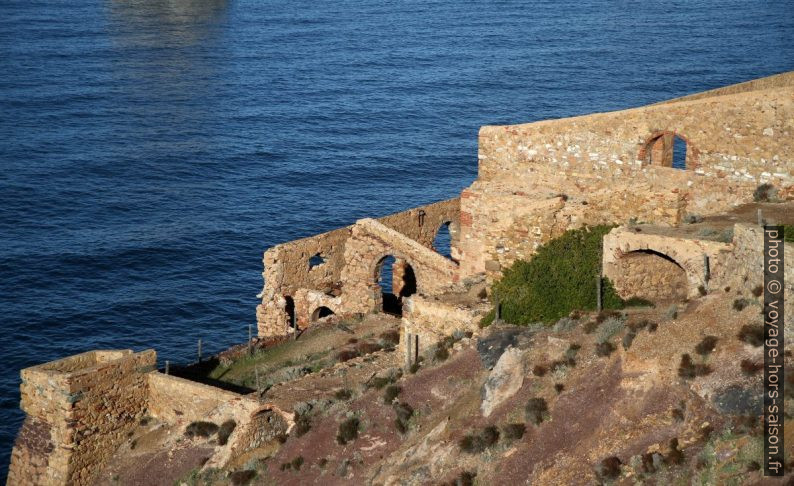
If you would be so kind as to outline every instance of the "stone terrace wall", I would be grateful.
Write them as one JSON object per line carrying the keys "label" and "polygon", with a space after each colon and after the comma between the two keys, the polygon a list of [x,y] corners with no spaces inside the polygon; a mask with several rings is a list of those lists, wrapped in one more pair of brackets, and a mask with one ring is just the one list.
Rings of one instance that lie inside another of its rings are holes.
{"label": "stone terrace wall", "polygon": [[148,376],[149,384],[148,411],[151,416],[169,423],[201,421],[222,403],[242,399],[242,396],[236,393],[178,377],[159,373],[152,373]]}
{"label": "stone terrace wall", "polygon": [[81,485],[94,484],[92,474],[101,468],[145,413],[148,390],[146,375],[156,367],[156,353],[152,350],[135,353],[129,350],[119,351],[95,351],[22,370],[21,407],[28,415],[13,449],[8,484],[21,485]]}
{"label": "stone terrace wall", "polygon": [[[312,313],[320,306],[325,306],[339,314],[349,314],[359,312],[362,306],[358,303],[368,297],[356,294],[356,290],[362,287],[343,271],[348,263],[347,246],[356,225],[274,246],[266,251],[264,257],[264,273],[265,287],[262,294],[262,301],[257,308],[258,336],[284,335],[289,332],[289,317],[286,310],[288,306],[287,296],[294,302],[294,317],[297,327],[302,328],[310,324]],[[391,232],[389,236],[398,241],[412,239],[421,247],[432,249],[434,237],[444,223],[450,223],[451,245],[453,258],[457,253],[457,239],[459,223],[459,199],[456,198],[415,208],[383,217],[376,221]],[[326,261],[310,270],[309,259],[319,253]],[[352,285],[354,290],[348,289]]]}

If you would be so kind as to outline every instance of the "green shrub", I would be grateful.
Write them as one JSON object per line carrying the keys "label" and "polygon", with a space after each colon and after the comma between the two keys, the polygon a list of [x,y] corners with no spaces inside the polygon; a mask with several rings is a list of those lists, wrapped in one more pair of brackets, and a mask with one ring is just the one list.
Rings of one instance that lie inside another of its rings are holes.
{"label": "green shrub", "polygon": [[740,364],[741,369],[744,374],[748,376],[754,376],[764,368],[763,363],[756,363],[751,360],[747,359],[743,359]]}
{"label": "green shrub", "polygon": [[596,355],[602,357],[606,357],[612,354],[616,349],[616,348],[612,343],[607,341],[608,342],[601,342],[597,343],[595,349]]}
{"label": "green shrub", "polygon": [[420,369],[420,365],[418,362],[413,362],[409,368],[409,372],[412,374],[414,374]]}
{"label": "green shrub", "polygon": [[535,365],[532,371],[534,375],[540,377],[544,376],[547,372],[548,371],[546,367],[542,365]]}
{"label": "green shrub", "polygon": [[399,385],[388,385],[385,390],[383,399],[385,404],[391,404],[397,396],[401,393],[402,389]]}
{"label": "green shrub", "polygon": [[[519,260],[506,270],[502,278],[494,286],[493,294],[498,297],[501,307],[501,317],[507,322],[522,325],[538,322],[552,323],[568,315],[574,310],[592,310],[597,308],[596,277],[600,274],[603,236],[611,230],[613,226],[597,226],[564,232],[561,236],[541,246],[530,261]],[[623,308],[626,304],[616,293],[611,283],[605,279],[602,286],[603,292],[602,304],[605,309]],[[483,319],[483,324],[488,325],[495,315],[493,311]]]}
{"label": "green shrub", "polygon": [[526,432],[526,428],[525,424],[521,423],[511,423],[503,426],[502,432],[505,438],[512,440],[517,440],[522,438]]}
{"label": "green shrub", "polygon": [[236,471],[231,473],[229,477],[232,485],[235,486],[243,486],[248,484],[255,478],[257,474],[255,470],[242,470],[240,471]]}
{"label": "green shrub", "polygon": [[478,454],[484,451],[484,450],[497,444],[501,435],[495,426],[487,426],[478,434],[469,434],[463,437],[459,442],[459,446],[462,451],[472,454]]}
{"label": "green shrub", "polygon": [[700,355],[705,356],[709,355],[716,347],[718,340],[717,336],[705,336],[701,341],[701,342],[697,344],[695,348],[695,352]]}
{"label": "green shrub", "polygon": [[217,432],[219,428],[216,424],[209,422],[201,421],[197,421],[190,424],[186,427],[185,434],[188,438],[199,437],[205,438],[209,437]]}
{"label": "green shrub", "polygon": [[296,456],[291,462],[292,468],[296,470],[300,470],[301,467],[304,462],[304,458],[301,456]]}
{"label": "green shrub", "polygon": [[535,425],[538,425],[548,418],[548,407],[544,398],[531,398],[528,402],[525,408],[526,419]]}
{"label": "green shrub", "polygon": [[337,400],[341,400],[343,401],[348,400],[352,397],[352,393],[351,390],[347,389],[340,389],[334,395]]}
{"label": "green shrub", "polygon": [[625,320],[621,318],[610,317],[599,326],[596,340],[599,344],[608,341],[623,330],[625,326]]}
{"label": "green shrub", "polygon": [[412,416],[414,412],[412,408],[408,405],[403,403],[393,403],[393,408],[396,414],[395,425],[400,432],[401,433],[407,433],[409,426],[408,428],[409,421]]}
{"label": "green shrub", "polygon": [[679,376],[686,379],[690,379],[701,376],[704,376],[712,372],[711,368],[707,365],[693,362],[689,354],[683,354],[681,360],[678,371]]}
{"label": "green shrub", "polygon": [[737,311],[741,311],[747,307],[750,303],[747,299],[743,298],[739,298],[734,300],[732,305],[733,309]]}
{"label": "green shrub", "polygon": [[738,339],[755,347],[759,347],[763,345],[765,336],[764,326],[760,324],[749,324],[742,327],[737,335]]}
{"label": "green shrub", "polygon": [[236,422],[233,420],[228,420],[222,423],[218,431],[218,445],[225,445],[228,441],[229,437],[236,427]]}
{"label": "green shrub", "polygon": [[442,362],[449,358],[449,351],[444,347],[438,347],[434,353],[434,357],[435,361],[440,362]]}
{"label": "green shrub", "polygon": [[564,384],[560,383],[556,383],[554,386],[555,390],[558,394],[562,393],[564,390]]}
{"label": "green shrub", "polygon": [[358,418],[353,417],[347,419],[339,425],[338,432],[336,439],[339,444],[344,445],[358,438],[358,434],[360,422]]}
{"label": "green shrub", "polygon": [[602,481],[612,480],[618,478],[621,473],[621,467],[622,463],[619,458],[612,456],[601,461],[595,468],[596,476]]}
{"label": "green shrub", "polygon": [[396,330],[389,330],[391,331],[386,331],[380,334],[380,339],[385,343],[395,345],[399,344],[400,333]]}
{"label": "green shrub", "polygon": [[785,242],[787,242],[794,243],[794,225],[784,225],[784,236],[783,238]]}
{"label": "green shrub", "polygon": [[753,200],[756,202],[774,202],[778,201],[777,196],[777,189],[772,185],[768,183],[765,183],[758,185],[753,194]]}
{"label": "green shrub", "polygon": [[311,428],[311,421],[309,417],[305,414],[297,415],[296,413],[295,422],[294,433],[297,438],[307,433]]}

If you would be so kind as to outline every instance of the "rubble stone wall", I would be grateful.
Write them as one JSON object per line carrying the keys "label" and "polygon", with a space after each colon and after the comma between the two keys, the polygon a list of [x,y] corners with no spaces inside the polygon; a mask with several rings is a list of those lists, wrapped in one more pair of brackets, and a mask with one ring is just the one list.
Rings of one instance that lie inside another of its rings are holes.
{"label": "rubble stone wall", "polygon": [[[569,229],[598,224],[624,224],[633,221],[675,226],[689,213],[703,216],[721,213],[749,201],[760,182],[774,184],[781,199],[794,196],[794,76],[788,75],[772,81],[758,83],[686,101],[671,102],[635,109],[520,125],[481,127],[479,138],[479,179],[461,194],[461,229],[459,247],[462,278],[485,271],[491,281],[516,260],[529,258],[539,246]],[[668,158],[674,134],[687,142],[686,170],[658,164]]]}
{"label": "rubble stone wall", "polygon": [[101,468],[146,412],[148,389],[147,375],[156,368],[156,353],[152,350],[135,353],[129,350],[117,351],[94,351],[22,370],[21,406],[27,415],[25,425],[14,447],[9,475],[9,484],[81,485],[94,484],[93,474]]}
{"label": "rubble stone wall", "polygon": [[392,256],[410,265],[414,272],[416,280],[417,295],[436,295],[452,289],[457,280],[457,264],[436,252],[372,219],[366,219],[358,221],[346,246],[345,259],[347,263],[342,273],[345,283],[342,296],[346,312],[353,313],[366,313],[380,310],[382,300],[381,289],[378,283],[378,271],[383,260],[388,256]]}
{"label": "rubble stone wall", "polygon": [[[363,307],[368,311],[378,305],[361,304],[371,301],[371,278],[364,283],[350,280],[355,273],[346,268],[349,264],[348,256],[361,250],[360,244],[355,243],[356,250],[348,250],[350,240],[357,224],[319,235],[277,245],[267,250],[264,255],[264,273],[265,287],[262,294],[262,301],[257,307],[258,335],[263,336],[283,335],[290,332],[293,319],[286,310],[290,307],[288,297],[294,304],[294,323],[297,328],[304,328],[312,322],[312,315],[320,306],[327,307],[336,314],[348,314],[360,312]],[[459,198],[444,201],[419,207],[373,220],[384,228],[379,248],[401,245],[407,240],[411,240],[429,253],[446,261],[445,266],[455,266],[433,250],[433,241],[442,225],[448,224],[450,229],[452,258],[458,254],[457,248],[459,231]],[[325,262],[310,269],[309,260],[314,255],[322,256]],[[366,288],[364,295],[356,293]],[[415,272],[420,270],[412,266]]]}

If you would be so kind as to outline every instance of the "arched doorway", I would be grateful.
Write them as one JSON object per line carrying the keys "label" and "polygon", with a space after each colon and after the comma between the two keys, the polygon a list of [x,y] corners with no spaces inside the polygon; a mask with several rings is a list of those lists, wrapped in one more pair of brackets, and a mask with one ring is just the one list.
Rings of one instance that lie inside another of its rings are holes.
{"label": "arched doorway", "polygon": [[387,255],[380,260],[376,266],[375,277],[377,284],[381,291],[381,310],[386,313],[401,316],[403,298],[414,294],[417,290],[417,283],[415,274],[413,268],[405,260],[396,258],[391,255]]}
{"label": "arched doorway", "polygon": [[614,286],[618,294],[625,299],[636,297],[655,302],[669,302],[685,300],[688,295],[689,281],[685,269],[677,262],[669,256],[654,250],[645,249],[628,252],[615,262],[615,267],[612,273]]}

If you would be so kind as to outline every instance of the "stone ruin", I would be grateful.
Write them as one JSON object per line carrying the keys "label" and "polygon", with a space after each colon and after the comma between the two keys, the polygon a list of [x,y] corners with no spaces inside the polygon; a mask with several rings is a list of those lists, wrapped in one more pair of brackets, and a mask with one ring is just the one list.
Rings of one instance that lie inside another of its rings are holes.
{"label": "stone ruin", "polygon": [[[519,125],[482,127],[479,134],[479,178],[458,197],[375,219],[362,219],[347,227],[275,246],[264,252],[264,288],[256,312],[259,337],[291,336],[332,315],[343,317],[386,311],[403,316],[401,346],[409,365],[424,347],[457,330],[477,332],[478,316],[487,311],[486,287],[517,259],[529,259],[539,246],[570,229],[599,224],[620,224],[604,238],[603,271],[623,297],[636,296],[652,299],[684,299],[723,285],[751,289],[762,282],[761,227],[745,221],[733,224],[727,239],[664,231],[678,226],[693,214],[701,218],[723,214],[753,200],[758,185],[771,184],[780,200],[794,199],[794,75],[794,71],[639,108]],[[22,370],[22,409],[28,414],[14,446],[8,484],[88,485],[145,412],[172,424],[208,417],[234,417],[240,422],[223,457],[212,458],[218,466],[232,454],[257,445],[257,422],[266,413],[289,426],[290,415],[252,398],[157,372],[155,352],[93,351]],[[451,249],[446,257],[432,246],[438,230],[448,228]],[[794,257],[786,267],[787,292],[794,290]],[[391,268],[391,292],[384,292],[381,277],[385,265]],[[786,243],[786,251],[794,255],[794,245]],[[794,315],[789,298],[787,315]]]}

